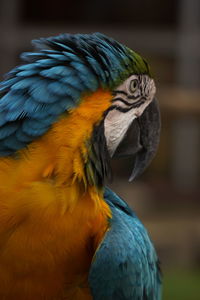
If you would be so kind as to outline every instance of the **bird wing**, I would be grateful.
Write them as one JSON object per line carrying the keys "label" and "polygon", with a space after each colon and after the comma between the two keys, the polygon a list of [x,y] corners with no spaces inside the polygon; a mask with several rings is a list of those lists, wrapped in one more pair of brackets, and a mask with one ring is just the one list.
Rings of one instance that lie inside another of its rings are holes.
{"label": "bird wing", "polygon": [[107,188],[104,196],[105,200],[110,207],[112,214],[112,218],[110,221],[110,227],[98,248],[94,256],[89,275],[89,283],[95,300],[109,300],[113,299],[118,300],[131,300],[135,299],[142,300],[159,300],[161,296],[160,295],[161,278],[158,259],[153,246],[144,227],[126,203],[115,194],[111,190]]}

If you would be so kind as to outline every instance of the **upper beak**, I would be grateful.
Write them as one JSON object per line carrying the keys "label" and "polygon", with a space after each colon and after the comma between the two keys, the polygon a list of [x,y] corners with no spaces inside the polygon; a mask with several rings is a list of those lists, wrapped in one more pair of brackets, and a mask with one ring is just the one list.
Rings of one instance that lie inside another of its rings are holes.
{"label": "upper beak", "polygon": [[145,110],[142,115],[133,121],[128,130],[124,138],[116,150],[113,157],[119,157],[134,156],[134,164],[132,172],[129,181],[131,181],[143,173],[143,172],[152,160],[157,150],[159,142],[161,124],[160,117],[160,113],[157,101],[155,98],[148,106]]}

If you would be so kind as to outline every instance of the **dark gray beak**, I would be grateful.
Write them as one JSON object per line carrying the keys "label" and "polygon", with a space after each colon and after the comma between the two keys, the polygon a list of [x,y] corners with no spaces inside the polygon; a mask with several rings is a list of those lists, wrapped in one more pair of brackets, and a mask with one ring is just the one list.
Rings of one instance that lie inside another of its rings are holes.
{"label": "dark gray beak", "polygon": [[160,113],[157,101],[155,98],[148,106],[140,117],[134,120],[128,130],[124,138],[116,150],[113,157],[125,157],[129,156],[134,157],[134,165],[133,170],[129,179],[130,182],[143,173],[143,172],[152,160],[157,150],[159,142],[161,125],[160,118]]}

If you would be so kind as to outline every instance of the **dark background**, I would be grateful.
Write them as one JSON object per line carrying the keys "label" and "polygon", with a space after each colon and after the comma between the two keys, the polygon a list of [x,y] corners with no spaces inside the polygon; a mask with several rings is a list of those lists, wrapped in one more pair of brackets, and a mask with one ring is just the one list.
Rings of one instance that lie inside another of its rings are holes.
{"label": "dark background", "polygon": [[80,33],[102,32],[118,40],[144,56],[150,64],[157,84],[157,94],[160,104],[162,116],[162,128],[161,141],[158,153],[152,164],[140,179],[132,183],[128,183],[127,179],[131,171],[131,160],[113,162],[114,180],[111,187],[130,203],[148,229],[151,235],[161,259],[164,273],[164,300],[200,300],[200,154],[200,91],[199,87],[200,79],[200,0],[165,1],[155,0],[151,1],[147,0],[140,1],[126,0],[121,1],[113,0],[69,0],[0,0],[0,76],[20,62],[19,57],[20,53],[31,49],[30,40],[35,38],[59,34],[63,32]]}

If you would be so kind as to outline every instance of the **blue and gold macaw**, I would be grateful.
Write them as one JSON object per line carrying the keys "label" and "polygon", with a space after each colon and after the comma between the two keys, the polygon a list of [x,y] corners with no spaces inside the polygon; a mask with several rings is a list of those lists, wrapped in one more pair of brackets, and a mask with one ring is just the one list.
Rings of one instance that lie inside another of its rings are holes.
{"label": "blue and gold macaw", "polygon": [[59,300],[63,299],[128,300],[159,300],[161,282],[158,259],[153,246],[144,227],[128,205],[105,185],[105,179],[110,176],[109,160],[113,157],[133,156],[135,164],[130,179],[140,175],[151,160],[157,149],[160,128],[159,111],[155,97],[155,84],[146,61],[127,47],[104,35],[96,34],[66,34],[34,41],[37,50],[21,55],[25,63],[10,71],[0,86],[0,250],[0,299],[9,300]]}

